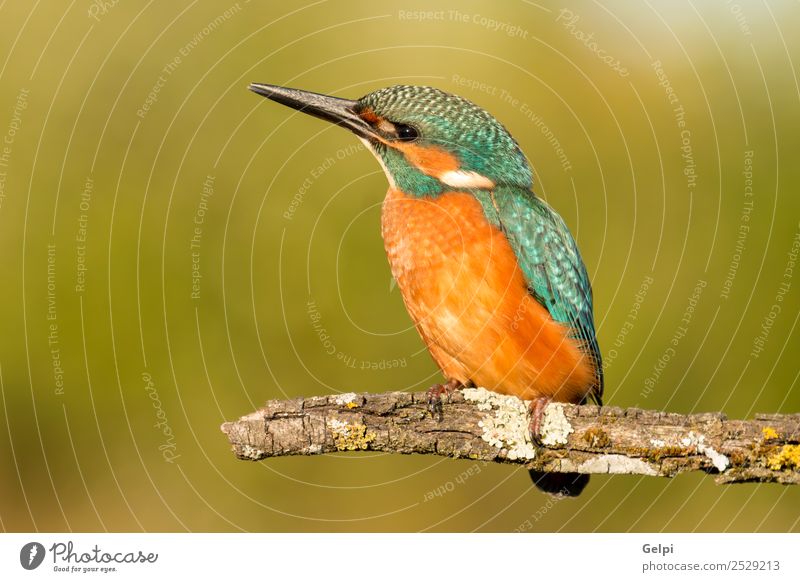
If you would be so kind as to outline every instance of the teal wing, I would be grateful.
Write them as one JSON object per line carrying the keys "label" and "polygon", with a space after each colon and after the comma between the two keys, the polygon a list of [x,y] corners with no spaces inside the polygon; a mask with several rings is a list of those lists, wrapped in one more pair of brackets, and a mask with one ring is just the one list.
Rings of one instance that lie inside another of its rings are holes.
{"label": "teal wing", "polygon": [[548,310],[553,319],[570,328],[572,336],[579,341],[583,349],[594,360],[597,382],[590,395],[596,403],[601,404],[603,385],[602,360],[594,328],[592,289],[586,269],[574,240],[562,218],[542,200],[534,196],[532,192],[516,187],[500,186],[492,194],[493,214],[509,241],[528,282],[528,289],[535,299]]}

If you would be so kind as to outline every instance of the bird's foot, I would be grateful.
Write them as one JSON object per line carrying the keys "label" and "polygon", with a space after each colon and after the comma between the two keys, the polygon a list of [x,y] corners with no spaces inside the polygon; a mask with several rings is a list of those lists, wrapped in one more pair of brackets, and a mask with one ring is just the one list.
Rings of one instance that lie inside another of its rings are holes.
{"label": "bird's foot", "polygon": [[465,387],[465,384],[455,379],[450,379],[444,384],[436,384],[427,390],[428,398],[428,410],[433,418],[434,416],[438,421],[442,421],[443,417],[443,409],[442,394],[446,396],[449,403],[450,396],[454,391]]}
{"label": "bird's foot", "polygon": [[529,429],[532,442],[538,446],[542,446],[541,435],[541,430],[545,407],[553,400],[548,397],[539,397],[531,401],[529,408],[530,417],[529,424]]}

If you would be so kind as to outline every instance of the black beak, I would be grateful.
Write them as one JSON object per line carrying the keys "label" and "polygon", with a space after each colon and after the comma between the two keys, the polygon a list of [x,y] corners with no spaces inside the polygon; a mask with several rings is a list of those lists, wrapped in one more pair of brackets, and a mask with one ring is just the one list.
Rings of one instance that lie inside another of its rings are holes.
{"label": "black beak", "polygon": [[374,129],[357,114],[356,109],[358,102],[301,90],[266,84],[252,83],[249,88],[253,92],[284,105],[316,117],[323,119],[351,130],[360,137],[374,141],[378,137]]}

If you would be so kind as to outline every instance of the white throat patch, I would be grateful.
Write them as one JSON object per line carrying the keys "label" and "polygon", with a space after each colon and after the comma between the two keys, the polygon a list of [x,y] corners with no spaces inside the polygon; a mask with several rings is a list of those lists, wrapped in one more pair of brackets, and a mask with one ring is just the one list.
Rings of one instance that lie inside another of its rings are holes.
{"label": "white throat patch", "polygon": [[439,180],[446,185],[456,188],[466,188],[489,189],[493,189],[495,186],[494,182],[485,176],[471,171],[454,170],[445,172],[439,176]]}

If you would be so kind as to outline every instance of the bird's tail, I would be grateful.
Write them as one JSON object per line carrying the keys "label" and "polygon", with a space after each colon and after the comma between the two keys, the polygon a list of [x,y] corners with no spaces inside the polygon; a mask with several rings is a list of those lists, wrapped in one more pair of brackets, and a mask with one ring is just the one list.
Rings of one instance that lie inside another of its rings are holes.
{"label": "bird's tail", "polygon": [[530,470],[529,473],[534,485],[541,491],[557,497],[578,497],[589,482],[589,475],[576,473],[559,473]]}

